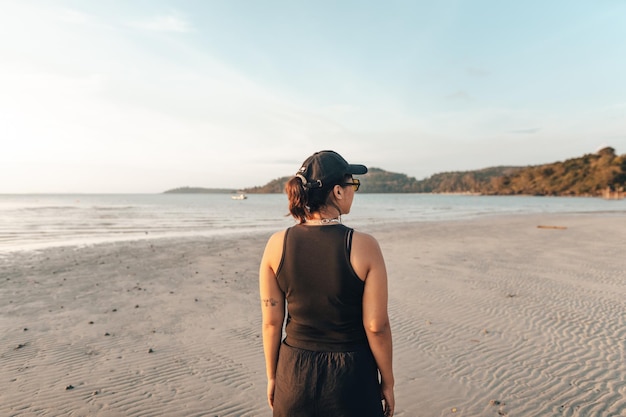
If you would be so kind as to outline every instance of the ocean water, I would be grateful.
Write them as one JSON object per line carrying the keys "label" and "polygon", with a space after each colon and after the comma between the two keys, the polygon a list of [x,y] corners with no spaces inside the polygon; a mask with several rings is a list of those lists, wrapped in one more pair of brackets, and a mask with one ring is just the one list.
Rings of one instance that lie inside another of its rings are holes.
{"label": "ocean water", "polygon": [[[30,250],[54,246],[81,245],[115,241],[188,236],[207,236],[256,232],[267,232],[293,225],[293,220],[287,215],[287,200],[284,194],[249,195],[247,200],[234,200],[227,194],[154,194],[98,195],[76,194],[72,195],[0,195],[0,254],[20,250]],[[457,220],[489,215],[535,213],[583,213],[592,212],[626,216],[626,200],[606,200],[594,198],[444,195],[418,194],[356,194],[350,215],[343,216],[344,223],[356,227],[411,221]]]}

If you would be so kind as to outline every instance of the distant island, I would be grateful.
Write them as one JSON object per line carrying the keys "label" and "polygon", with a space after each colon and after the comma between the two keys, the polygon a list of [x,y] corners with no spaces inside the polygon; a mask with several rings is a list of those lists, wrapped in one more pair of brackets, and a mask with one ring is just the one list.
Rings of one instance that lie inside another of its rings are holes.
{"label": "distant island", "polygon": [[[448,193],[494,195],[576,196],[602,196],[606,198],[623,198],[626,187],[626,155],[617,155],[614,148],[606,147],[593,154],[587,154],[581,157],[553,163],[527,167],[499,166],[476,170],[438,173],[422,180],[399,173],[390,172],[379,168],[372,167],[367,174],[359,177],[363,180],[360,192],[367,193]],[[282,193],[286,182],[291,178],[287,176],[273,180],[264,185],[244,189],[244,193],[253,194]],[[165,193],[233,193],[237,190],[223,189],[212,189],[196,187],[183,187],[167,191]]]}

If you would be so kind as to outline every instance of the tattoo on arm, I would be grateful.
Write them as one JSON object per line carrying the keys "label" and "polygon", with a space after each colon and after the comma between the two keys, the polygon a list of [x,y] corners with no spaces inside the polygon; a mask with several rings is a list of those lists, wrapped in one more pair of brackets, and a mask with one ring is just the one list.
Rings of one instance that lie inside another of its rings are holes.
{"label": "tattoo on arm", "polygon": [[277,300],[273,298],[268,298],[270,299],[262,299],[262,303],[267,307],[271,306],[272,307],[276,306],[278,304],[278,300]]}

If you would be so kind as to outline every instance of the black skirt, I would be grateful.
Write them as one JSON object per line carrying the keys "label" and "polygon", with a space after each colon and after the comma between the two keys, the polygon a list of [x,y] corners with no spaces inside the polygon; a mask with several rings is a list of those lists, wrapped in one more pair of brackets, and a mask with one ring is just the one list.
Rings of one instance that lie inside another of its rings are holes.
{"label": "black skirt", "polygon": [[367,345],[351,352],[320,352],[301,349],[290,346],[283,342],[280,348],[276,374],[273,417],[383,417],[383,412],[378,372],[372,353]]}

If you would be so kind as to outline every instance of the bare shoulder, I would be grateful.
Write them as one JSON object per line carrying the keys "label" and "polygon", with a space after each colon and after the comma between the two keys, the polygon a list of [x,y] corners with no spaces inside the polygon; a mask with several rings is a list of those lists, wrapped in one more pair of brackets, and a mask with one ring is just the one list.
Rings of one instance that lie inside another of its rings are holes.
{"label": "bare shoulder", "polygon": [[384,262],[380,247],[377,240],[373,236],[366,233],[356,232],[355,230],[352,241],[352,248],[350,256],[352,265],[357,275],[364,281],[370,276],[372,271],[384,271]]}
{"label": "bare shoulder", "polygon": [[354,231],[352,243],[353,250],[379,251],[380,247],[378,242],[375,237],[369,234],[361,232]]}
{"label": "bare shoulder", "polygon": [[282,230],[272,234],[268,240],[265,249],[262,263],[268,265],[272,270],[276,271],[279,263],[282,256],[283,246],[284,239],[286,231]]}
{"label": "bare shoulder", "polygon": [[282,246],[282,245],[286,231],[287,230],[281,230],[272,234],[268,240],[267,245],[268,247],[278,245]]}

